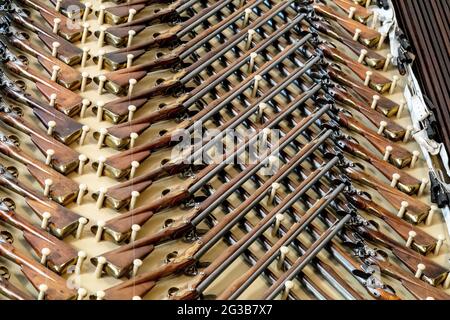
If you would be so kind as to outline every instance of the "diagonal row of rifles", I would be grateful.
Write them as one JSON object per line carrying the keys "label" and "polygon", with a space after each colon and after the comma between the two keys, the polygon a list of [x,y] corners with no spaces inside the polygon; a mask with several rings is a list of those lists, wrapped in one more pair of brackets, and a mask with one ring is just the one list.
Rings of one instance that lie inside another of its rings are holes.
{"label": "diagonal row of rifles", "polygon": [[[11,299],[141,299],[162,288],[166,299],[354,299],[397,300],[403,298],[397,290],[417,299],[449,299],[444,291],[450,284],[449,270],[434,262],[428,255],[438,255],[445,238],[428,235],[419,224],[431,224],[436,209],[418,198],[428,192],[427,179],[418,179],[409,173],[419,162],[419,153],[404,148],[414,132],[395,123],[405,108],[385,96],[398,90],[398,77],[388,79],[383,72],[394,68],[391,54],[381,55],[387,36],[376,31],[380,24],[379,11],[387,8],[384,1],[356,0],[307,1],[303,0],[132,0],[107,6],[72,0],[2,0],[0,94],[1,154],[23,164],[44,191],[35,189],[19,178],[17,168],[0,166],[0,187],[21,197],[41,221],[41,225],[32,224],[10,197],[0,200],[1,221],[22,231],[35,259],[15,248],[10,232],[1,232],[0,255],[16,264],[35,290],[26,292],[14,285],[6,268],[1,268],[0,293]],[[88,219],[65,207],[73,202],[81,204],[88,188],[73,181],[70,176],[81,174],[89,159],[70,148],[76,144],[83,144],[90,129],[77,121],[90,113],[112,125],[92,131],[99,148],[116,148],[115,155],[91,161],[98,176],[106,175],[117,180],[117,185],[92,193],[98,208],[108,206],[120,212],[112,220],[91,222],[91,235],[98,241],[116,242],[118,248],[89,259],[95,267],[95,276],[121,278],[120,284],[95,293],[67,285],[68,272],[81,273],[87,256],[63,240],[82,237]],[[95,86],[100,95],[111,93],[118,97],[107,103],[82,98],[87,86]],[[41,154],[32,156],[21,148],[19,139],[5,130],[25,133]],[[113,45],[113,51],[100,50],[94,57],[83,44],[94,37],[100,46]],[[78,68],[94,62],[102,72],[92,77]],[[153,255],[170,243],[179,245],[184,249]],[[101,28],[93,33],[88,21],[95,14]],[[158,182],[165,187],[152,192],[145,203],[142,198]],[[36,60],[43,68],[31,67],[30,60]],[[35,88],[28,88],[23,78],[31,80]],[[25,116],[22,107],[31,109],[31,116]],[[382,204],[372,199],[371,194],[384,200]],[[400,290],[386,283],[396,283]]]}

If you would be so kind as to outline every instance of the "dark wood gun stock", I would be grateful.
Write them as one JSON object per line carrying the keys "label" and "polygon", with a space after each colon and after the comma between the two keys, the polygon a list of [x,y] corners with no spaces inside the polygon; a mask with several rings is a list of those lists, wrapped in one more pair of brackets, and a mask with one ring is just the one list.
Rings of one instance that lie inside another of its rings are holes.
{"label": "dark wood gun stock", "polygon": [[0,121],[9,126],[29,135],[31,140],[42,153],[46,156],[49,149],[54,151],[50,164],[54,169],[61,173],[66,175],[77,169],[79,164],[79,153],[67,146],[56,140],[51,136],[47,135],[44,131],[39,128],[35,127],[23,117],[19,114],[12,110],[6,111],[0,111]]}
{"label": "dark wood gun stock", "polygon": [[432,251],[435,247],[437,240],[433,237],[421,229],[399,218],[384,207],[365,197],[356,193],[347,193],[346,196],[348,200],[358,208],[385,221],[405,242],[409,237],[409,232],[413,230],[416,234],[413,240],[411,247],[423,255],[427,254]]}
{"label": "dark wood gun stock", "polygon": [[331,3],[333,3],[348,14],[350,12],[350,8],[351,8],[357,9],[354,11],[353,19],[363,24],[367,24],[368,19],[372,16],[372,12],[364,7],[357,5],[352,1],[346,0],[332,0]]}
{"label": "dark wood gun stock", "polygon": [[351,116],[343,112],[339,112],[336,116],[337,122],[342,126],[348,129],[361,135],[373,146],[382,154],[384,154],[387,147],[391,146],[392,151],[388,160],[397,167],[401,169],[407,166],[411,163],[412,157],[411,152],[402,147],[396,143],[388,140],[373,130],[369,128]]}
{"label": "dark wood gun stock", "polygon": [[69,245],[48,233],[47,231],[36,227],[14,211],[9,209],[5,206],[1,204],[0,211],[0,219],[23,232],[23,237],[34,250],[38,257],[41,257],[42,253],[42,249],[47,248],[51,250],[46,263],[47,267],[59,274],[66,272],[68,267],[76,262],[77,256],[77,251]]}
{"label": "dark wood gun stock", "polygon": [[35,298],[30,295],[29,294],[24,292],[20,289],[15,286],[9,281],[3,277],[0,277],[0,294],[6,297],[11,300],[35,300]]}
{"label": "dark wood gun stock", "polygon": [[334,10],[322,4],[313,3],[313,7],[318,14],[334,20],[348,32],[353,35],[357,29],[361,30],[360,37],[359,35],[358,41],[369,47],[375,46],[379,42],[381,37],[380,33],[376,31],[371,29],[364,25],[358,22],[343,16],[335,13]]}
{"label": "dark wood gun stock", "polygon": [[48,285],[48,289],[45,294],[45,298],[49,300],[66,300],[73,299],[77,296],[76,290],[69,288],[66,280],[46,268],[42,265],[26,257],[25,255],[10,244],[6,242],[2,242],[0,245],[0,255],[20,266],[21,270],[26,277],[35,288],[38,289],[40,285],[44,284]]}

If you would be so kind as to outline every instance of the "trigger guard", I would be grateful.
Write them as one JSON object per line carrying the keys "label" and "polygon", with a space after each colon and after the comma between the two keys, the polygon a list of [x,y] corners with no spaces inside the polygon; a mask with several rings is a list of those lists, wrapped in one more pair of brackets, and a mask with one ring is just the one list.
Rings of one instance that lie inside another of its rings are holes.
{"label": "trigger guard", "polygon": [[0,198],[0,203],[4,204],[8,209],[12,211],[16,209],[16,205],[13,199],[9,198],[10,197],[6,197],[1,199]]}
{"label": "trigger guard", "polygon": [[0,266],[0,277],[1,277],[5,280],[9,280],[10,278],[10,273],[7,267],[3,266]]}
{"label": "trigger guard", "polygon": [[11,174],[14,178],[18,178],[19,176],[19,172],[17,168],[13,166],[10,166],[5,169],[9,172],[7,173]]}
{"label": "trigger guard", "polygon": [[17,147],[21,146],[20,145],[20,142],[19,137],[18,137],[15,135],[9,135],[7,136],[8,140],[9,140]]}
{"label": "trigger guard", "polygon": [[3,241],[10,243],[8,244],[12,244],[14,241],[14,239],[11,233],[5,230],[4,230],[0,232],[0,239],[5,240]]}
{"label": "trigger guard", "polygon": [[18,55],[18,59],[23,65],[28,66],[29,64],[29,60],[27,56],[23,55]]}
{"label": "trigger guard", "polygon": [[11,108],[13,112],[19,116],[20,117],[22,117],[24,114],[23,109],[17,106],[15,106]]}
{"label": "trigger guard", "polygon": [[13,82],[15,83],[15,85],[20,89],[23,91],[26,91],[27,87],[26,83],[22,80],[17,80]]}

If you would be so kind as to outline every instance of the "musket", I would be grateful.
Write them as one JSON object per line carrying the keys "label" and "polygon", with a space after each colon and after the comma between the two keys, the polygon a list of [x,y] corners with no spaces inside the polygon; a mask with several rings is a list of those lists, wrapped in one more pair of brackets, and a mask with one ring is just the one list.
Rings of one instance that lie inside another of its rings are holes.
{"label": "musket", "polygon": [[[372,11],[371,11],[364,7],[360,5],[355,5],[355,1],[345,0],[332,0],[328,5],[331,3],[335,4],[338,7],[348,14],[349,13],[353,10],[354,10],[354,12],[352,18],[360,23],[365,24],[367,24],[368,20],[372,15]],[[353,9],[350,8],[355,8]]]}
{"label": "musket", "polygon": [[55,125],[49,132],[58,140],[65,144],[70,144],[80,137],[81,133],[82,125],[49,105],[33,97],[21,88],[2,71],[0,69],[0,90],[4,96],[12,100],[26,105],[32,108],[34,114],[43,124],[48,130],[53,121]]}
{"label": "musket", "polygon": [[[247,212],[256,204],[260,202],[267,194],[256,194],[252,195],[248,198],[239,206],[233,212],[228,214],[189,248],[182,253],[170,260],[167,264],[145,273],[106,290],[106,299],[124,299],[129,298],[129,294],[134,295],[143,296],[155,286],[156,282],[162,278],[181,271],[186,268],[193,265],[218,241],[240,220],[244,217]],[[326,171],[324,170],[317,170],[307,179],[302,181],[289,199],[295,202],[303,194],[316,182],[321,178]],[[276,212],[287,204],[283,201],[272,212]],[[268,186],[272,185],[274,179],[268,179],[264,185]],[[330,165],[325,165],[328,169]]]}
{"label": "musket", "polygon": [[[82,78],[81,73],[50,54],[42,51],[42,49],[38,47],[26,38],[28,35],[23,32],[19,32],[16,28],[5,23],[0,28],[2,29],[1,33],[4,34],[4,38],[12,45],[16,48],[29,54],[35,57],[42,67],[51,75],[56,67],[60,68],[56,78],[57,83],[72,91],[80,88]],[[88,77],[87,82],[88,83],[92,80]],[[27,56],[21,56],[21,59],[25,57]]]}
{"label": "musket", "polygon": [[0,255],[11,261],[19,266],[22,272],[33,286],[38,290],[40,286],[44,284],[47,285],[47,290],[45,293],[45,298],[49,300],[67,300],[76,298],[77,293],[75,289],[69,288],[65,279],[51,271],[41,264],[29,259],[24,253],[20,251],[11,244],[12,238],[7,239],[1,239],[0,244]]}
{"label": "musket", "polygon": [[[194,133],[196,127],[195,123],[203,123],[210,118],[224,107],[237,98],[246,90],[251,87],[252,83],[251,79],[242,82],[240,86],[226,95],[223,99],[217,100],[195,116],[195,118],[188,119],[186,125],[180,126],[182,130],[178,130],[170,134],[164,134],[160,137],[143,145],[135,147],[116,155],[107,158],[104,164],[104,171],[109,175],[116,178],[121,178],[127,175],[130,171],[132,161],[143,162],[152,152],[162,146],[166,146],[172,141],[174,136],[180,139],[180,131],[186,130],[190,134]],[[300,76],[321,58],[315,57],[307,61],[304,66],[294,69],[291,74],[284,78],[276,85],[271,86],[262,97],[257,97],[257,99],[244,109],[239,112],[236,117],[219,127],[218,130],[233,129],[239,123],[259,110],[260,104],[268,102],[281,93],[296,79]],[[282,57],[296,52],[296,48],[302,45],[304,40],[300,40],[287,48],[288,49],[279,55]],[[269,63],[264,69],[264,74],[280,64],[282,60],[276,59],[273,64]],[[211,144],[219,139],[223,133],[221,133],[213,139],[207,142]],[[93,167],[97,169],[98,162],[94,162]]]}
{"label": "musket", "polygon": [[[158,34],[150,39],[128,47],[107,53],[104,57],[104,63],[106,67],[115,70],[123,68],[127,63],[127,58],[128,54],[133,54],[133,61],[144,54],[149,49],[154,48],[158,48],[176,45],[177,41],[183,36],[186,36],[185,30],[195,30],[185,24],[181,24],[175,26],[167,31],[160,34]],[[221,32],[229,28],[231,22],[231,26],[235,26],[234,22],[239,20],[246,9],[252,9],[263,3],[263,0],[250,0],[247,4],[213,26],[211,34],[206,34],[206,42],[209,41],[218,35],[222,37]],[[250,29],[247,25],[239,29],[248,31]],[[123,30],[119,29],[122,36],[128,35],[128,31],[124,34]],[[201,45],[193,47],[195,50],[201,47]],[[98,57],[94,57],[94,62],[98,61]],[[281,3],[273,7],[275,8],[280,7]],[[192,27],[198,26],[194,21]],[[264,13],[267,14],[271,12],[270,10]],[[183,50],[183,46],[177,50]],[[113,33],[114,29],[109,31]],[[257,16],[257,18],[261,18],[261,16]],[[196,37],[196,41],[200,39]],[[249,20],[250,24],[253,21]],[[208,13],[207,9],[204,10]],[[108,34],[112,37],[111,33]],[[115,36],[117,39],[118,35]]]}
{"label": "musket", "polygon": [[49,136],[46,132],[24,119],[22,110],[18,107],[12,107],[0,98],[0,121],[4,124],[20,131],[28,135],[35,146],[47,157],[49,150],[53,150],[53,154],[51,157],[49,165],[62,174],[66,175],[77,169],[79,165],[79,158],[80,154],[71,148]]}
{"label": "musket", "polygon": [[416,234],[411,244],[411,248],[424,255],[428,254],[430,252],[435,248],[437,240],[426,232],[420,228],[411,224],[391,213],[389,210],[373,201],[368,193],[355,190],[346,191],[345,195],[349,202],[356,206],[359,209],[373,216],[380,218],[396,232],[403,240],[407,241],[409,237],[409,232],[412,231]]}
{"label": "musket", "polygon": [[[16,0],[21,4],[27,7],[37,11],[40,15],[49,25],[53,27],[55,19],[59,19],[60,23],[56,34],[62,37],[66,40],[71,42],[75,42],[81,39],[81,37],[83,30],[82,26],[74,19],[70,19],[59,12],[58,12],[53,8],[46,5],[38,0]],[[80,18],[81,16],[77,17]]]}
{"label": "musket", "polygon": [[5,68],[16,75],[31,80],[39,91],[48,101],[52,101],[52,96],[56,94],[56,98],[53,103],[56,109],[69,116],[73,116],[79,113],[82,105],[83,98],[76,93],[41,75],[41,73],[22,62],[14,53],[12,53],[4,43],[0,41],[0,60]]}
{"label": "musket", "polygon": [[24,292],[20,289],[18,288],[9,281],[10,275],[9,271],[6,267],[2,266],[0,266],[0,294],[6,297],[11,300],[34,300],[34,297],[30,296],[29,294]]}
{"label": "musket", "polygon": [[59,274],[65,273],[68,267],[76,262],[77,256],[77,251],[68,244],[55,237],[46,231],[33,225],[16,212],[14,210],[14,202],[10,199],[0,199],[0,219],[10,225],[22,231],[24,238],[33,249],[37,256],[41,259],[43,249],[50,249],[50,254],[46,258],[46,266],[53,271]]}
{"label": "musket", "polygon": [[[262,41],[256,46],[220,72],[198,85],[191,91],[176,99],[175,103],[171,104],[158,104],[157,110],[146,115],[121,124],[116,125],[108,128],[104,139],[105,144],[111,147],[121,149],[125,148],[129,145],[130,139],[130,135],[133,133],[141,134],[154,124],[154,123],[176,117],[184,113],[208,92],[214,89],[236,73],[240,73],[241,68],[251,61],[251,57],[252,53],[258,53],[272,48],[273,44],[281,37],[292,28],[296,26],[299,17],[283,27],[274,35]],[[272,66],[286,56],[286,53],[290,46],[288,46],[280,57],[280,54],[274,56],[268,63],[260,67],[256,63],[255,67],[259,76],[264,76]],[[211,108],[211,105],[205,105],[199,115],[194,115],[188,124],[193,124],[200,115],[205,113],[205,109]],[[245,78],[240,82],[239,86],[249,85],[252,78],[243,76]],[[98,139],[101,134],[98,132],[94,132],[94,137]],[[295,47],[301,46],[302,41],[295,43]],[[213,106],[218,103],[212,103]],[[253,72],[250,75],[257,73]]]}
{"label": "musket", "polygon": [[6,19],[9,21],[13,21],[18,28],[25,28],[36,34],[45,46],[51,50],[53,50],[53,43],[57,42],[61,45],[58,48],[56,57],[65,63],[72,66],[81,63],[83,52],[82,50],[70,42],[55,34],[46,26],[40,25],[27,16],[22,9],[13,4],[13,10],[5,15],[2,19]]}
{"label": "musket", "polygon": [[317,14],[333,20],[337,23],[349,33],[354,35],[357,29],[361,30],[358,39],[358,41],[368,47],[372,47],[376,45],[380,40],[381,36],[379,32],[371,29],[363,24],[336,13],[333,9],[322,4],[314,3],[312,5],[314,9]]}
{"label": "musket", "polygon": [[[215,15],[219,15],[221,10],[225,7],[230,5],[233,0],[226,0],[224,1],[218,1],[201,10],[199,13],[184,21],[179,22],[179,18],[178,15],[167,16],[167,12],[173,13],[173,7],[176,7],[179,1],[172,4],[166,9],[161,10],[156,13],[139,19],[135,19],[129,22],[108,28],[104,33],[105,39],[104,37],[105,42],[116,47],[122,47],[128,44],[129,32],[130,30],[134,31],[134,36],[145,30],[147,25],[150,23],[166,23],[173,24],[178,23],[167,31],[169,33],[174,33],[175,39],[180,39],[194,30],[205,22],[211,17]],[[207,29],[212,31],[217,27],[215,26]],[[100,32],[95,32],[95,36],[99,37]],[[236,12],[233,12],[232,16],[236,16]],[[242,10],[236,10],[241,14]],[[224,20],[228,21],[228,17]],[[218,24],[222,24],[220,20]]]}
{"label": "musket", "polygon": [[[3,166],[0,167],[0,185],[5,188],[10,190],[25,198],[26,203],[41,220],[47,219],[47,226],[52,233],[52,234],[61,239],[74,232],[78,227],[81,216],[74,212],[49,199],[38,193],[33,189],[20,182],[17,178],[17,169],[13,167],[6,168]],[[47,217],[49,213],[50,218]]]}
{"label": "musket", "polygon": [[[57,202],[63,205],[66,205],[76,198],[79,190],[78,184],[71,179],[54,170],[45,163],[37,159],[20,148],[20,141],[16,136],[12,135],[8,136],[0,131],[0,153],[23,164],[29,172],[36,180],[40,186],[48,188],[48,196]],[[52,180],[51,186],[46,185],[46,181]]]}

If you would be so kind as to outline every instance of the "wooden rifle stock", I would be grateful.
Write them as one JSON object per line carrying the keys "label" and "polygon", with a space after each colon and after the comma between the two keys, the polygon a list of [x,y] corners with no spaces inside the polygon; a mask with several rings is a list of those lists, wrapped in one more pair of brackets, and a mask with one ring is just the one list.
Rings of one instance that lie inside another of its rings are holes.
{"label": "wooden rifle stock", "polygon": [[[13,285],[9,280],[2,276],[1,278],[0,276],[0,294],[1,294],[11,300],[34,300],[34,297],[30,296],[29,294],[24,292],[20,289]],[[0,267],[0,268],[4,268],[5,267]]]}

